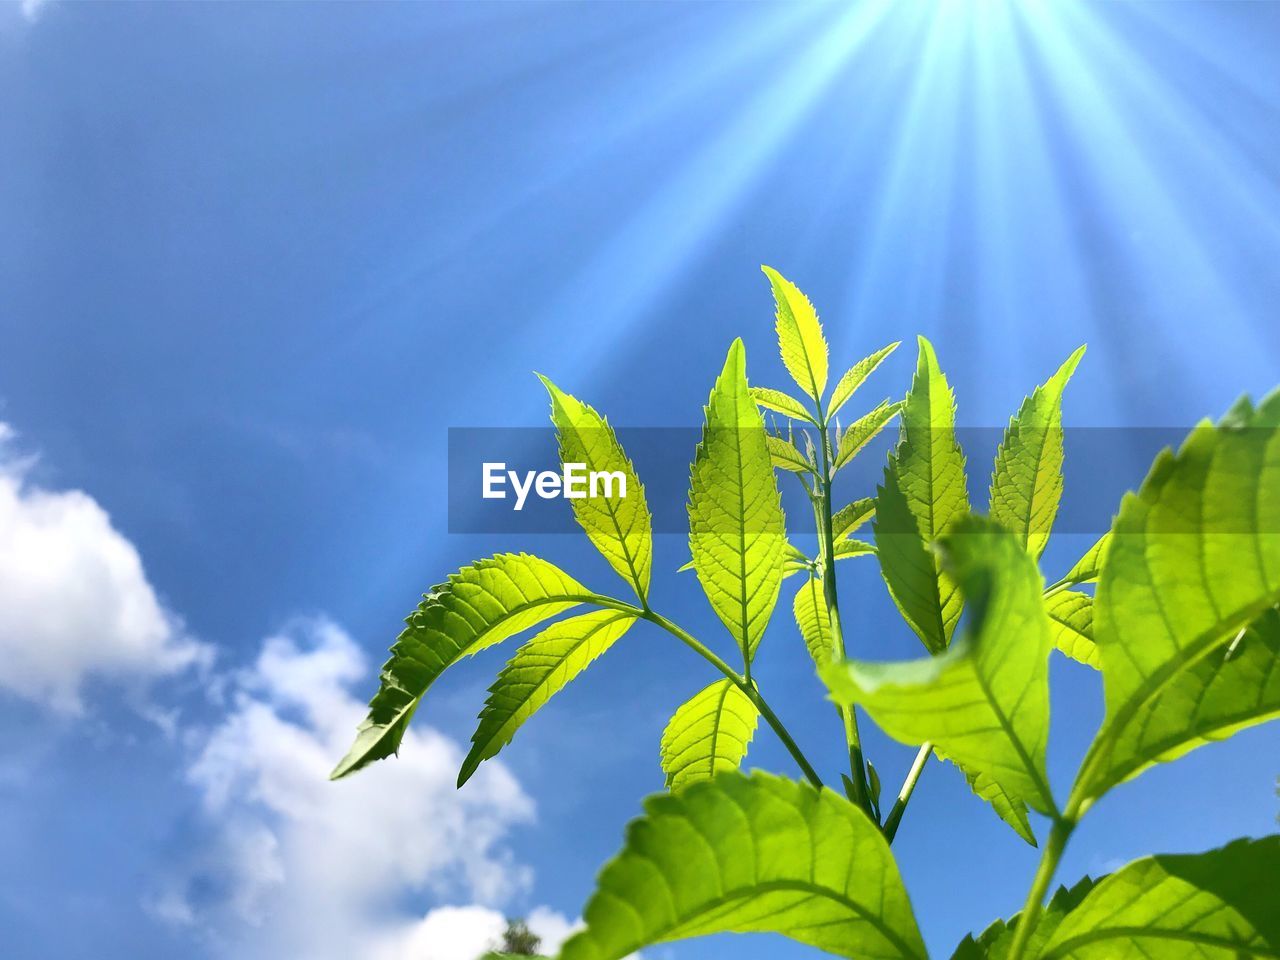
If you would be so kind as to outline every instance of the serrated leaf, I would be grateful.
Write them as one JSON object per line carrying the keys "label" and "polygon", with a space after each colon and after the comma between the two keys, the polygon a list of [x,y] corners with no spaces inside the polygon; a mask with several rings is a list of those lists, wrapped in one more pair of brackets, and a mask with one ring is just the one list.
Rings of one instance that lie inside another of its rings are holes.
{"label": "serrated leaf", "polygon": [[954,398],[928,341],[922,337],[916,373],[901,412],[900,444],[891,457],[877,498],[875,530],[882,574],[896,605],[930,652],[945,650],[961,612],[961,599],[950,576],[944,571],[931,547],[956,520],[968,513],[968,498],[963,456],[954,436]]}
{"label": "serrated leaf", "polygon": [[[1217,426],[1204,422],[1192,432],[1176,454],[1166,450],[1157,459],[1139,491],[1125,496],[1106,548],[1094,606],[1094,637],[1101,654],[1106,710],[1104,724],[1082,769],[1079,790],[1083,797],[1095,798],[1114,785],[1127,766],[1115,752],[1149,726],[1192,728],[1201,703],[1169,695],[1182,674],[1233,640],[1240,630],[1280,602],[1280,397],[1277,391],[1255,409],[1248,401],[1240,401]],[[1256,723],[1271,715],[1266,711],[1255,718]]]}
{"label": "serrated leaf", "polygon": [[761,415],[749,394],[745,371],[745,352],[741,340],[734,340],[705,410],[705,426],[692,469],[689,504],[690,548],[695,570],[711,605],[739,645],[748,661],[754,654],[776,603],[787,545],[783,513]]}
{"label": "serrated leaf", "polygon": [[1039,960],[1133,960],[1232,960],[1280,956],[1280,910],[1276,909],[1275,877],[1280,876],[1280,837],[1272,836],[1257,840],[1239,840],[1217,850],[1197,855],[1164,855],[1140,859],[1098,883],[1063,919],[1037,956]]}
{"label": "serrated leaf", "polygon": [[1209,655],[1179,673],[1171,683],[1152,698],[1118,736],[1114,745],[1108,752],[1106,766],[1097,770],[1098,791],[1132,778],[1156,763],[1170,762],[1200,746],[1226,738],[1243,729],[1280,717],[1280,612],[1268,610],[1232,644],[1214,649]]}
{"label": "serrated leaf", "polygon": [[972,792],[990,806],[999,818],[1012,828],[1019,837],[1033,847],[1039,846],[1029,820],[1027,804],[1020,799],[1009,794],[1001,784],[988,774],[967,769],[961,764],[957,763],[945,754],[934,749],[942,759],[952,760],[965,778]]}
{"label": "serrated leaf", "polygon": [[1079,585],[1095,582],[1099,576],[1111,535],[1109,531],[1101,537],[1072,568],[1063,579],[1064,584]]}
{"label": "serrated leaf", "polygon": [[491,758],[510,742],[516,731],[555,694],[563,688],[626,633],[636,618],[628,613],[606,608],[554,623],[522,646],[496,678],[479,718],[479,725],[472,739],[472,747],[462,766],[458,780],[459,788],[469,779],[483,761]]}
{"label": "serrated leaf", "polygon": [[811,465],[799,451],[788,440],[772,435],[766,435],[766,441],[771,460],[773,466],[796,473],[811,473]]}
{"label": "serrated leaf", "polygon": [[1063,458],[1062,401],[1064,389],[1085,351],[1083,345],[1073,353],[1046,383],[1038,387],[1024,401],[1015,417],[1011,419],[997,453],[990,488],[990,516],[1019,538],[1030,553],[1038,558],[1046,546],[1059,505],[1063,486],[1062,467]]}
{"label": "serrated leaf", "polygon": [[797,592],[793,600],[793,613],[803,640],[816,667],[820,670],[832,661],[834,640],[822,582],[812,576]]}
{"label": "serrated leaf", "polygon": [[583,912],[587,928],[566,942],[559,960],[617,960],[650,945],[719,932],[773,932],[842,957],[884,960],[923,960],[926,952],[896,866],[884,837],[864,812],[837,794],[761,773],[748,777],[732,773],[645,801],[645,816],[629,825],[625,848],[601,873],[596,892]]}
{"label": "serrated leaf", "polygon": [[807,409],[803,402],[781,391],[762,387],[750,387],[750,395],[758,405],[796,420],[802,420],[817,425],[813,414]]}
{"label": "serrated leaf", "polygon": [[879,365],[900,346],[900,341],[895,341],[856,363],[841,377],[833,391],[827,414],[828,418],[834,416],[845,403]]}
{"label": "serrated leaf", "polygon": [[822,673],[837,704],[861,704],[888,736],[911,745],[933,742],[940,754],[957,763],[968,776],[991,778],[1012,800],[1025,802],[1042,813],[1053,815],[1056,809],[1044,767],[1049,718],[1048,659],[1050,627],[1041,600],[1041,579],[1035,563],[1014,536],[986,518],[973,517],[957,522],[943,542],[949,564],[973,611],[966,636],[944,653],[922,660],[894,663],[835,662]]}
{"label": "serrated leaf", "polygon": [[625,480],[625,496],[566,496],[581,527],[617,573],[630,583],[641,601],[645,601],[652,568],[652,524],[642,485],[608,421],[592,408],[559,389],[552,381],[539,375],[552,400],[552,420],[557,429],[561,462],[585,464],[586,475],[596,472],[621,474]]}
{"label": "serrated leaf", "polygon": [[[1036,957],[1039,951],[1070,912],[1081,903],[1098,882],[1086,876],[1071,887],[1060,886],[1037,917],[1035,929],[1029,938],[1025,956]],[[970,936],[962,940],[951,960],[1007,960],[1021,915],[1020,913],[1007,920],[996,920],[977,938]]]}
{"label": "serrated leaf", "polygon": [[699,781],[712,779],[716,774],[728,770],[737,770],[746,754],[758,722],[759,711],[749,697],[729,679],[713,682],[678,708],[663,732],[660,748],[661,763],[668,789],[674,791]]}
{"label": "serrated leaf", "polygon": [[826,384],[828,369],[828,350],[816,312],[809,300],[796,286],[771,267],[763,265],[762,269],[770,281],[776,303],[776,328],[782,361],[795,382],[815,401],[820,399]]}
{"label": "serrated leaf", "polygon": [[594,597],[584,587],[550,562],[524,554],[500,554],[463,568],[427,593],[391,649],[391,657],[382,667],[380,688],[370,703],[368,718],[359,726],[354,744],[330,776],[337,779],[396,752],[413,713],[429,686],[452,664]]}
{"label": "serrated leaf", "polygon": [[1051,621],[1053,645],[1068,657],[1098,670],[1101,666],[1101,658],[1093,638],[1093,596],[1075,591],[1064,590],[1045,597],[1045,607]]}
{"label": "serrated leaf", "polygon": [[840,436],[833,469],[838,470],[848,463],[873,439],[887,426],[898,413],[901,405],[884,400],[870,412],[852,424]]}
{"label": "serrated leaf", "polygon": [[876,503],[875,498],[862,498],[851,503],[842,508],[834,514],[832,519],[833,537],[838,541],[848,536],[857,530],[861,525],[874,516]]}
{"label": "serrated leaf", "polygon": [[851,539],[845,539],[835,543],[833,555],[836,560],[876,554],[876,547],[863,541]]}

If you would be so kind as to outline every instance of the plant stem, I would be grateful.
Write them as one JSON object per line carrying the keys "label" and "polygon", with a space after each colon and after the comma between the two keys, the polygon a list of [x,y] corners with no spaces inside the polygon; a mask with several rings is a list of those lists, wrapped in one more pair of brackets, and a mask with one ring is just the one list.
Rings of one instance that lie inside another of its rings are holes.
{"label": "plant stem", "polygon": [[933,752],[933,744],[927,741],[921,747],[905,779],[893,806],[885,820],[883,827],[883,832],[888,842],[892,843],[904,813],[923,770]]}
{"label": "plant stem", "polygon": [[[846,654],[839,611],[836,579],[831,500],[831,471],[832,453],[829,429],[824,410],[818,402],[818,413],[820,440],[820,475],[817,479],[817,504],[816,517],[820,547],[824,596],[828,610],[832,637],[833,655],[842,661]],[[860,740],[855,706],[840,706],[849,756],[851,779],[855,795],[853,800],[875,819]]]}
{"label": "plant stem", "polygon": [[603,597],[596,601],[609,600],[603,605],[618,609],[625,609],[665,630],[680,640],[710,663],[741,690],[751,700],[810,782],[819,789],[823,787],[823,782],[781,721],[774,712],[756,686],[748,679],[739,674],[716,654],[678,625],[654,611],[637,607]]}
{"label": "plant stem", "polygon": [[1014,940],[1008,954],[1008,960],[1022,960],[1030,938],[1039,918],[1045,895],[1051,883],[1069,839],[1076,826],[1078,815],[1073,805],[1069,805],[1068,813],[1055,820],[1026,900],[1017,922]]}

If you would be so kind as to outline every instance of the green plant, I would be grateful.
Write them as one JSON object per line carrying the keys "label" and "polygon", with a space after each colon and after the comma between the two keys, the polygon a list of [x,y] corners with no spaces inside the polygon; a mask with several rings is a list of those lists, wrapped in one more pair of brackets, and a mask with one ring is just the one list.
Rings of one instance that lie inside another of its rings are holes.
{"label": "green plant", "polygon": [[[426,595],[397,641],[355,745],[333,773],[337,778],[393,753],[428,687],[452,663],[576,607],[593,609],[552,623],[517,651],[492,686],[459,781],[460,785],[558,691],[641,620],[673,635],[720,675],[675,711],[660,744],[669,792],[650,798],[584,911],[586,927],[563,946],[563,960],[615,960],[654,943],[721,931],[772,931],[844,957],[921,958],[926,951],[890,847],[924,766],[934,753],[959,767],[975,792],[1028,843],[1036,844],[1029,808],[1048,818],[1048,837],[1022,912],[959,945],[957,959],[1280,957],[1280,911],[1275,910],[1280,837],[1236,842],[1207,854],[1146,857],[1105,878],[1061,889],[1045,904],[1060,858],[1076,826],[1099,796],[1150,767],[1280,713],[1280,392],[1256,407],[1242,399],[1220,422],[1199,424],[1178,451],[1161,453],[1138,492],[1125,496],[1111,530],[1065,577],[1046,587],[1038,566],[1062,492],[1061,398],[1084,348],[1027,398],[1011,420],[995,460],[987,517],[973,514],[954,424],[954,397],[929,343],[921,337],[915,376],[902,403],[883,402],[843,429],[835,416],[897,343],[854,365],[828,394],[828,349],[814,309],[797,287],[766,267],[774,291],[782,361],[804,396],[748,386],[743,345],[735,340],[710,394],[689,493],[691,567],[737,649],[735,667],[651,604],[652,534],[642,486],[605,418],[546,380],[563,461],[626,473],[627,498],[571,501],[580,526],[635,594],[634,603],[592,591],[544,559],[504,553],[464,568]],[[828,789],[765,697],[752,661],[787,577],[802,577],[791,603],[804,643],[838,707],[849,762],[841,794]],[[1107,715],[1063,804],[1046,774],[1050,653],[1054,647],[1102,672]],[[892,599],[927,653],[911,662],[879,663],[847,659],[835,567],[842,558],[875,556]],[[875,496],[835,508],[831,479],[897,415],[901,433]],[[920,753],[892,803],[882,804],[879,775],[863,755],[859,726],[867,718]],[[812,505],[819,550],[810,558],[787,540],[775,468],[800,479]],[[804,780],[737,772],[761,717],[793,758]],[[761,407],[791,421],[785,432],[767,431]],[[850,537],[874,516],[875,546]]]}

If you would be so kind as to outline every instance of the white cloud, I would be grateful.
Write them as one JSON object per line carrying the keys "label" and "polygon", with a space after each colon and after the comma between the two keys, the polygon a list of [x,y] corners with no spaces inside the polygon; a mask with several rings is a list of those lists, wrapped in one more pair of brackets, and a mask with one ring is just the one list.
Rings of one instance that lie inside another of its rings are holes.
{"label": "white cloud", "polygon": [[136,547],[112,525],[110,517],[90,495],[78,490],[50,491],[28,481],[33,459],[22,459],[11,453],[12,429],[0,423],[0,690],[46,705],[59,712],[74,714],[82,711],[82,689],[88,678],[101,677],[133,684],[151,678],[170,675],[208,661],[210,649],[186,636],[178,619],[163,607],[147,578]]}
{"label": "white cloud", "polygon": [[[388,934],[372,945],[368,956],[369,960],[473,960],[500,943],[505,924],[505,917],[500,911],[480,906],[437,907],[420,920]],[[578,926],[554,911],[541,907],[532,911],[527,919],[529,929],[541,939],[540,951],[553,956],[564,941]]]}
{"label": "white cloud", "polygon": [[[178,881],[151,903],[154,914],[201,928],[218,940],[218,951],[238,958],[296,956],[317,960],[471,960],[501,934],[503,915],[495,907],[528,889],[531,873],[515,862],[503,842],[512,828],[533,819],[534,805],[502,763],[488,762],[461,792],[454,785],[463,753],[455,742],[422,724],[407,734],[401,756],[336,784],[327,780],[328,771],[347,746],[364,709],[349,688],[366,682],[373,672],[353,640],[330,621],[300,621],[266,642],[254,666],[232,679],[229,713],[212,729],[199,736],[186,777],[197,790],[215,837]],[[566,918],[541,908],[529,920],[555,946],[571,926]],[[413,908],[428,900],[458,902],[470,905],[441,907],[423,916]]]}

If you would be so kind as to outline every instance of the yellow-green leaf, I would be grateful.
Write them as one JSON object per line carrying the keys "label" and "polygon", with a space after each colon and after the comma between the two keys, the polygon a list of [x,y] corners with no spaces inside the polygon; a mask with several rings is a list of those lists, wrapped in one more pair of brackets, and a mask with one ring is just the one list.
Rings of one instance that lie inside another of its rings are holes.
{"label": "yellow-green leaf", "polygon": [[1011,419],[997,454],[990,487],[990,516],[1017,536],[1032,555],[1038,557],[1042,554],[1058,510],[1063,487],[1062,466],[1063,459],[1062,400],[1064,389],[1084,353],[1083,345],[1073,353],[1046,383],[1038,387],[1024,401],[1016,416]]}
{"label": "yellow-green leaf", "polygon": [[[1094,638],[1100,650],[1105,689],[1106,718],[1082,770],[1080,792],[1096,798],[1125,775],[1124,746],[1149,727],[1194,729],[1202,702],[1171,695],[1183,674],[1231,642],[1242,629],[1280,602],[1280,390],[1256,407],[1242,399],[1218,425],[1203,423],[1192,432],[1176,454],[1167,450],[1158,457],[1139,492],[1125,496],[1106,548],[1094,606]],[[1271,712],[1260,704],[1254,722],[1265,720]],[[1248,704],[1247,683],[1235,692]]]}
{"label": "yellow-green leaf", "polygon": [[802,453],[790,442],[783,438],[770,434],[765,437],[773,466],[797,473],[806,473],[811,472],[811,466]]}
{"label": "yellow-green leaf", "polygon": [[932,546],[952,524],[969,511],[964,457],[955,438],[955,401],[929,342],[922,337],[916,373],[902,409],[900,438],[877,496],[875,531],[882,575],[896,605],[930,652],[945,650],[961,613],[962,601],[949,574],[942,568]]}
{"label": "yellow-green leaf", "polygon": [[901,405],[884,400],[870,412],[852,424],[842,432],[835,458],[834,469],[838,470],[849,462],[892,421],[899,411]]}
{"label": "yellow-green leaf", "polygon": [[459,788],[467,781],[483,761],[492,758],[512,739],[517,729],[624,634],[635,621],[634,615],[606,608],[554,623],[523,645],[500,673],[492,686],[477,729],[472,738],[472,747],[462,766],[458,780]]}
{"label": "yellow-green leaf", "polygon": [[1013,535],[986,518],[973,517],[957,522],[944,542],[948,562],[972,609],[968,635],[944,653],[921,660],[894,663],[834,662],[822,674],[838,704],[860,703],[890,737],[909,744],[932,743],[972,778],[989,777],[1013,800],[1023,802],[1050,816],[1056,809],[1044,767],[1049,722],[1048,659],[1051,632],[1041,599],[1042,582],[1036,564]]}
{"label": "yellow-green leaf", "polygon": [[1105,552],[1110,541],[1111,534],[1109,532],[1102,535],[1086,553],[1072,568],[1063,579],[1064,583],[1072,585],[1081,585],[1094,582],[1098,579],[1105,557]]}
{"label": "yellow-green leaf", "polygon": [[396,752],[410,720],[424,694],[437,677],[458,661],[594,597],[581,584],[547,561],[524,554],[500,554],[463,568],[426,594],[391,649],[391,656],[382,667],[380,688],[370,703],[368,718],[358,728],[355,742],[330,776],[337,779]]}
{"label": "yellow-green leaf", "polygon": [[737,770],[746,754],[758,722],[759,711],[749,697],[727,678],[709,685],[677,709],[663,733],[660,746],[661,763],[668,789],[675,791],[700,780],[709,780],[722,771]]}
{"label": "yellow-green leaf", "polygon": [[1064,590],[1048,595],[1045,599],[1046,611],[1050,618],[1054,646],[1069,657],[1081,663],[1100,670],[1101,658],[1093,638],[1093,597],[1085,593]]}
{"label": "yellow-green leaf", "polygon": [[900,345],[900,341],[895,341],[853,365],[840,379],[833,390],[827,414],[828,418],[832,417],[845,403],[879,365]]}
{"label": "yellow-green leaf", "polygon": [[795,285],[767,265],[761,268],[771,282],[776,306],[776,328],[782,361],[795,382],[814,400],[819,400],[825,388],[828,371],[828,350],[816,312],[808,299]]}
{"label": "yellow-green leaf", "polygon": [[596,892],[582,913],[587,927],[564,944],[559,960],[618,960],[651,945],[719,932],[773,932],[850,960],[925,960],[926,951],[889,846],[877,826],[858,807],[834,793],[764,774],[724,773],[674,794],[663,794],[646,800],[644,816],[629,826],[624,850],[600,874]]}
{"label": "yellow-green leaf", "polygon": [[802,637],[812,659],[820,671],[832,661],[834,639],[822,582],[815,578],[810,578],[797,592],[793,601],[793,613]]}
{"label": "yellow-green leaf", "polygon": [[1280,876],[1280,837],[1272,836],[1257,840],[1239,840],[1217,850],[1195,855],[1162,855],[1140,859],[1097,883],[1078,906],[1066,913],[1047,942],[1036,954],[1037,960],[1235,960],[1280,957],[1280,912],[1277,908],[1275,877]]}
{"label": "yellow-green leaf", "polygon": [[[585,464],[581,496],[572,496],[565,490],[576,518],[588,537],[615,570],[629,582],[641,600],[645,600],[652,569],[652,539],[651,520],[642,485],[607,420],[590,407],[560,389],[546,377],[540,377],[552,399],[552,420],[557,429],[562,464]],[[586,477],[595,472],[618,474],[625,480],[625,496],[587,496]]]}
{"label": "yellow-green leaf", "polygon": [[689,505],[690,547],[695,571],[712,606],[749,661],[757,647],[776,604],[787,546],[783,512],[761,414],[749,394],[745,370],[745,351],[740,339],[734,341],[705,409],[705,425],[692,469]]}
{"label": "yellow-green leaf", "polygon": [[876,503],[874,498],[862,498],[847,505],[836,512],[832,519],[833,537],[837,540],[843,539],[853,533],[865,522],[874,516]]}
{"label": "yellow-green leaf", "polygon": [[816,424],[814,416],[801,401],[781,391],[760,387],[750,387],[750,395],[758,405],[782,414],[790,418]]}

